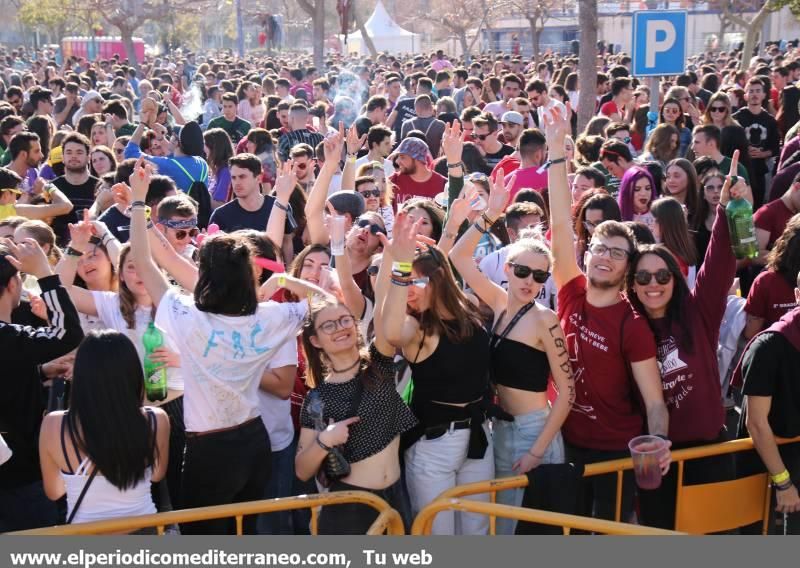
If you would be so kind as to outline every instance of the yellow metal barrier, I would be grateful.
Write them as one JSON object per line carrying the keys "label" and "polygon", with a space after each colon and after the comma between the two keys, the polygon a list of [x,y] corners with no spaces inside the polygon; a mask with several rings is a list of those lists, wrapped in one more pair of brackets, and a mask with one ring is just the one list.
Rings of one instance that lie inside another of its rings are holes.
{"label": "yellow metal barrier", "polygon": [[235,517],[237,534],[241,536],[243,517],[252,515],[298,509],[312,509],[312,533],[317,534],[317,508],[321,506],[333,506],[343,504],[363,504],[371,507],[380,513],[366,534],[370,535],[401,535],[405,534],[402,520],[398,512],[380,497],[365,491],[342,491],[323,494],[302,495],[294,497],[229,504],[168,512],[155,514],[57,526],[10,533],[16,535],[86,535],[127,533],[141,529],[155,527],[159,535],[163,535],[166,526],[176,524]]}
{"label": "yellow metal barrier", "polygon": [[564,534],[568,535],[572,529],[615,535],[680,535],[687,534],[678,532],[637,525],[538,510],[499,504],[453,498],[439,498],[422,510],[416,518],[412,527],[411,535],[430,535],[433,520],[438,513],[446,510],[450,510],[496,516],[522,521],[533,522],[561,527]]}
{"label": "yellow metal barrier", "polygon": [[[498,491],[528,487],[528,478],[524,475],[490,480],[456,486],[441,493],[428,507],[441,507],[437,502],[463,498],[474,495],[490,494],[490,502],[482,505],[490,507],[487,513],[490,517],[490,535],[496,534],[496,517],[505,515],[492,514],[493,511],[499,512],[502,506],[496,504],[496,495]],[[678,491],[676,497],[676,509],[680,510],[683,482],[684,462],[701,458],[754,450],[752,438],[748,438],[672,451],[673,466],[677,463],[678,471]],[[621,510],[623,475],[625,471],[633,469],[632,459],[630,457],[588,464],[584,468],[584,478],[613,473],[617,473],[615,521],[619,522],[621,518]],[[787,439],[775,438],[778,445],[800,442],[800,437]],[[430,532],[433,517],[429,517],[423,530]],[[769,512],[765,507],[765,515]],[[767,502],[770,496],[768,490]]]}

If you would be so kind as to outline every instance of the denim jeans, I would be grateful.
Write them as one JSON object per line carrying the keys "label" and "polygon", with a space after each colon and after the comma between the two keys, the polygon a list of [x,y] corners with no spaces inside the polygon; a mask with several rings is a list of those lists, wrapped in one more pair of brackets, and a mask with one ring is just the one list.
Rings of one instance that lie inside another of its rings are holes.
{"label": "denim jeans", "polygon": [[[516,416],[514,422],[499,420],[493,422],[495,468],[497,478],[510,477],[517,475],[512,468],[513,464],[529,451],[540,436],[550,412],[548,407],[522,415]],[[564,463],[565,455],[563,439],[559,431],[553,439],[545,451],[541,464],[553,464]],[[506,505],[521,506],[525,489],[513,489],[497,493],[497,502]],[[514,535],[517,521],[513,519],[503,518],[497,518],[497,535]]]}
{"label": "denim jeans", "polygon": [[[296,442],[294,441],[283,450],[272,452],[271,457],[271,469],[272,473],[265,487],[263,499],[271,499],[292,496],[295,474],[295,467],[294,462],[296,450]],[[295,535],[293,528],[293,511],[280,511],[280,512],[260,514],[258,520],[258,533],[265,535]]]}
{"label": "denim jeans", "polygon": [[[494,478],[494,456],[491,435],[485,423],[483,427],[489,443],[483,459],[471,459],[467,457],[470,429],[452,430],[438,438],[429,440],[423,437],[411,446],[405,453],[406,473],[406,481],[413,513],[416,517],[420,510],[438,497],[442,492],[455,486]],[[437,515],[433,523],[432,534],[439,535],[488,535],[489,519],[484,515],[451,511],[443,511]],[[489,502],[489,494],[471,496],[469,499]]]}
{"label": "denim jeans", "polygon": [[49,499],[45,494],[42,480],[30,484],[8,489],[0,488],[0,533],[37,528],[55,525],[64,521],[60,518],[57,503]]}
{"label": "denim jeans", "polygon": [[[191,508],[250,501],[262,499],[265,487],[270,475],[271,457],[269,437],[260,417],[243,424],[235,429],[196,437],[187,436],[183,467],[182,492],[184,508]],[[190,523],[181,525],[181,534],[235,534],[235,520],[230,518]],[[244,517],[244,534],[256,534],[257,516]]]}

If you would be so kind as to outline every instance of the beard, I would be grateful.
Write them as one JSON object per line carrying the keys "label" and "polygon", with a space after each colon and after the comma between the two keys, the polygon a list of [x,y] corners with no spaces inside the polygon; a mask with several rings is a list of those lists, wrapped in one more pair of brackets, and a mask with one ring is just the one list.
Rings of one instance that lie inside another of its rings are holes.
{"label": "beard", "polygon": [[617,289],[621,290],[625,279],[625,275],[624,273],[615,280],[607,280],[609,281],[598,280],[593,277],[589,277],[589,282],[591,286],[600,290],[608,290]]}
{"label": "beard", "polygon": [[74,166],[70,167],[65,165],[65,171],[66,171],[73,174],[79,174],[83,173],[87,171],[87,165],[85,164],[81,166]]}

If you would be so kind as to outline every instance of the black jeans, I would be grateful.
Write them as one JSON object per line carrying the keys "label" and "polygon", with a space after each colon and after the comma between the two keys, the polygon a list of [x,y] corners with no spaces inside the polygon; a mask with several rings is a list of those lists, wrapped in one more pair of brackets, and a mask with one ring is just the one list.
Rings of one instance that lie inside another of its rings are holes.
{"label": "black jeans", "polygon": [[[271,456],[269,437],[260,417],[243,424],[232,430],[193,437],[187,435],[183,466],[182,491],[182,502],[184,509],[257,500],[263,499],[263,491],[270,474]],[[190,523],[181,525],[181,534],[235,534],[235,518]],[[256,528],[257,514],[244,518],[244,534],[257,534]]]}
{"label": "black jeans", "polygon": [[[578,501],[581,508],[580,515],[609,520],[615,520],[617,473],[584,478],[582,483],[581,496]],[[597,450],[577,447],[565,442],[566,462],[586,465],[630,456],[629,451],[617,451]],[[633,471],[629,470],[623,474],[621,513],[620,522],[629,522],[633,510],[634,484]]]}
{"label": "black jeans", "polygon": [[[377,518],[379,514],[377,510],[367,505],[359,504],[343,504],[323,507],[319,516],[318,529],[318,534],[351,535],[365,535],[372,524]],[[400,479],[392,485],[382,490],[368,489],[352,485],[339,481],[333,482],[329,491],[366,491],[374,494],[383,499],[393,508],[399,512],[407,533],[411,525],[411,513],[410,502],[401,478]]]}
{"label": "black jeans", "polygon": [[[675,515],[678,463],[671,463],[669,472],[662,478],[661,486],[653,490],[644,490],[638,487],[640,520],[643,525],[673,530],[675,525]],[[733,454],[728,454],[687,461],[684,466],[683,485],[695,485],[725,481],[734,479],[735,473]],[[674,445],[671,450],[676,450],[723,442],[726,438],[726,433],[722,432],[717,440],[678,444]]]}
{"label": "black jeans", "polygon": [[168,416],[170,421],[169,458],[166,479],[172,511],[183,508],[181,498],[182,465],[186,439],[184,422],[183,395],[161,406]]}

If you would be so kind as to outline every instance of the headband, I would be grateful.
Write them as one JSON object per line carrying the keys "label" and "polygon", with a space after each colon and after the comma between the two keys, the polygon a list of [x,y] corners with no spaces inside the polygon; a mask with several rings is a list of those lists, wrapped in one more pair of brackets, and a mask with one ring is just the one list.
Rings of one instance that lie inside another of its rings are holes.
{"label": "headband", "polygon": [[177,230],[184,229],[192,229],[197,227],[197,219],[198,218],[194,217],[190,219],[168,220],[170,219],[159,218],[158,223],[168,228]]}

